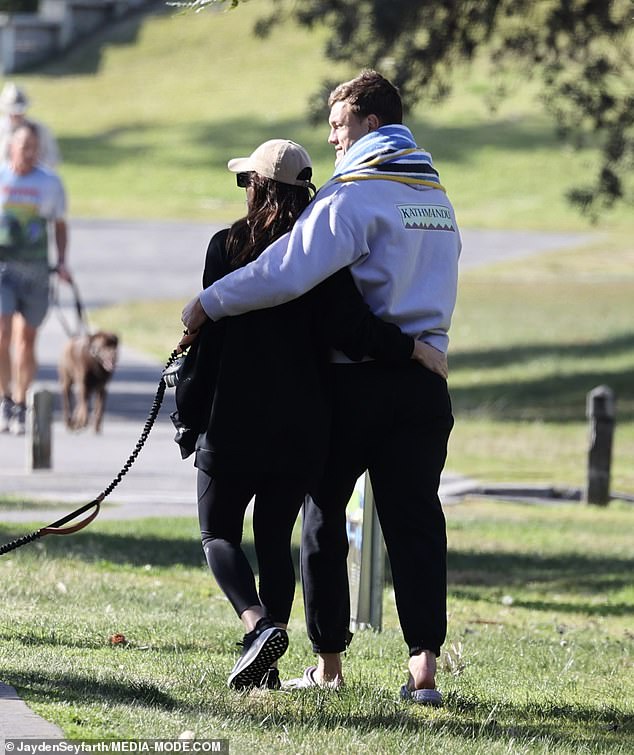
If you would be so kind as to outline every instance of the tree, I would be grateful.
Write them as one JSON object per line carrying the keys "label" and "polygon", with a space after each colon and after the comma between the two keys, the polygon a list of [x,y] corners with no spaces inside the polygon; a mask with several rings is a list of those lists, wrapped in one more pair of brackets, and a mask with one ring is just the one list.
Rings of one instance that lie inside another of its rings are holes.
{"label": "tree", "polygon": [[[595,217],[600,208],[631,199],[631,184],[627,180],[634,163],[634,36],[632,29],[633,8],[631,0],[388,0],[303,0],[289,5],[282,0],[271,0],[268,15],[259,21],[254,32],[263,35],[288,15],[307,28],[321,23],[330,31],[325,53],[333,61],[345,61],[358,68],[368,67],[388,72],[389,78],[400,88],[406,107],[411,107],[422,98],[440,100],[452,90],[452,71],[458,63],[472,60],[476,54],[486,55],[500,69],[519,65],[528,77],[538,77],[545,109],[554,119],[560,136],[578,147],[589,141],[599,149],[600,167],[592,183],[569,191],[569,199]],[[195,0],[198,7],[223,2],[235,7],[241,0]]]}
{"label": "tree", "polygon": [[39,0],[0,0],[0,12],[12,14],[17,13],[37,13],[38,10]]}

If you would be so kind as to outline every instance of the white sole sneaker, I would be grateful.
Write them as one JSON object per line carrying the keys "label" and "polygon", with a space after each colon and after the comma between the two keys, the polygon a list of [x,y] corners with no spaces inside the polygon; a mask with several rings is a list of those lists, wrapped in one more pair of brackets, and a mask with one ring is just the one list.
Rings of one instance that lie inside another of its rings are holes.
{"label": "white sole sneaker", "polygon": [[258,685],[269,668],[276,661],[286,652],[289,643],[287,632],[279,627],[272,626],[261,632],[239,658],[231,672],[228,678],[228,687],[239,690]]}

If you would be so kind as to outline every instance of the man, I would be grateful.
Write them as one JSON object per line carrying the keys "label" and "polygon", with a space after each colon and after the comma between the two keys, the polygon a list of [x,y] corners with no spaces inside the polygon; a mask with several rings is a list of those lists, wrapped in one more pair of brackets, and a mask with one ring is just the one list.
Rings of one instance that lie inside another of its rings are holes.
{"label": "man", "polygon": [[[3,116],[0,120],[0,162],[8,161],[11,138],[16,129],[27,121],[26,114],[31,103],[24,90],[12,82],[7,82],[0,93],[0,106]],[[39,143],[38,152],[38,162],[54,171],[60,161],[59,149],[56,141],[50,130],[43,123],[28,119],[37,129]]]}
{"label": "man", "polygon": [[9,163],[0,169],[0,431],[21,435],[25,430],[26,396],[36,372],[35,343],[37,331],[44,319],[48,306],[48,264],[49,224],[53,225],[57,259],[57,273],[63,280],[71,281],[70,274],[66,266],[67,228],[65,220],[66,200],[63,185],[55,174],[36,165],[39,146],[37,127],[27,123],[18,127],[11,140]]}
{"label": "man", "polygon": [[[183,309],[183,322],[192,332],[208,317],[215,320],[250,309],[271,306],[298,296],[346,264],[373,313],[400,326],[405,333],[445,353],[457,287],[457,269],[461,244],[453,210],[427,153],[417,148],[409,130],[402,125],[402,104],[397,90],[377,72],[367,71],[336,88],[330,96],[330,142],[336,150],[335,173],[288,235],[274,243],[253,263],[217,282]],[[368,361],[353,365],[336,353],[333,357],[333,427],[330,456],[322,483],[305,506],[302,548],[302,574],[309,635],[319,659],[317,667],[307,669],[298,686],[339,685],[342,681],[341,658],[348,640],[349,602],[346,561],[345,509],[358,476],[368,468],[390,562],[400,623],[410,654],[408,683],[401,688],[402,697],[426,704],[440,705],[442,699],[435,687],[436,660],[446,634],[446,540],[444,516],[437,493],[453,418],[445,379],[415,364],[395,367]]]}

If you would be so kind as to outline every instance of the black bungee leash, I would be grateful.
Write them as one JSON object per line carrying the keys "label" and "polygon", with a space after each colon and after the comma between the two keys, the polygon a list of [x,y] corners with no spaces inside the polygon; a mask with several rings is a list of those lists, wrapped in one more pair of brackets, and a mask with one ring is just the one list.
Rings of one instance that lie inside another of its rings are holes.
{"label": "black bungee leash", "polygon": [[[16,539],[0,546],[0,556],[10,552],[41,538],[47,535],[65,535],[72,534],[81,530],[93,521],[99,513],[101,503],[118,485],[134,463],[145,444],[161,408],[166,388],[174,386],[174,367],[183,355],[181,348],[176,348],[171,353],[164,367],[151,408],[139,438],[134,449],[118,473],[109,484],[97,497],[56,521],[29,534]],[[72,526],[64,526],[91,509],[95,509],[83,519]]]}

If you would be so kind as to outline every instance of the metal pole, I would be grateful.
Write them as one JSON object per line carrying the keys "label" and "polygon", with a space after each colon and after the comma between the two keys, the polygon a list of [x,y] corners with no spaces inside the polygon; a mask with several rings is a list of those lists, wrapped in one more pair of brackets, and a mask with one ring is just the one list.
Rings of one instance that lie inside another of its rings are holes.
{"label": "metal pole", "polygon": [[348,570],[351,608],[351,631],[370,627],[380,632],[382,625],[382,605],[384,582],[385,547],[374,503],[373,492],[367,471],[358,481],[347,512],[347,528],[349,543]]}

